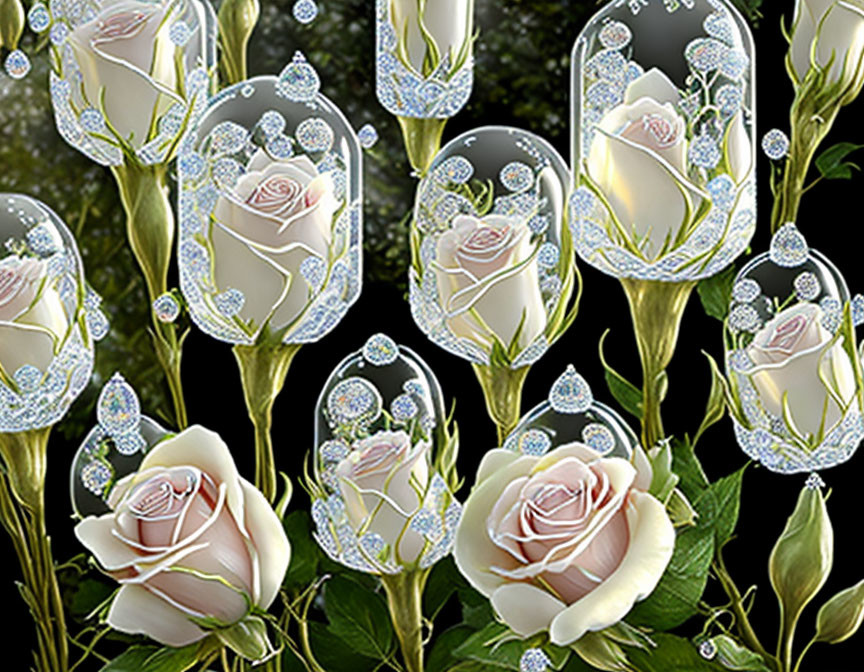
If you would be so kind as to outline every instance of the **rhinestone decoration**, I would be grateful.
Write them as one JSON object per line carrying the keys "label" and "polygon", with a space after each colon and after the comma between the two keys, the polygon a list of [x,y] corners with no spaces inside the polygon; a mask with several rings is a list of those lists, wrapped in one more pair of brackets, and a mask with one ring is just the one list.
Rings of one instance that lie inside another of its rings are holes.
{"label": "rhinestone decoration", "polygon": [[763,136],[762,143],[763,152],[772,160],[779,160],[787,156],[790,144],[788,136],[782,131],[778,129],[772,129]]}
{"label": "rhinestone decoration", "polygon": [[817,277],[813,272],[805,271],[798,275],[794,281],[794,285],[796,296],[803,301],[811,301],[816,299],[821,292],[821,287]]}
{"label": "rhinestone decoration", "polygon": [[306,60],[305,56],[299,51],[294,54],[291,62],[286,66],[280,74],[276,86],[276,94],[294,102],[309,102],[315,99],[320,89],[320,79],[316,71]]}
{"label": "rhinestone decoration", "polygon": [[696,166],[707,169],[713,169],[718,165],[721,159],[721,152],[716,140],[710,134],[703,132],[695,137],[691,143],[688,153],[689,161]]}
{"label": "rhinestone decoration", "polygon": [[519,666],[520,672],[546,672],[551,665],[551,661],[541,648],[533,648],[525,651],[521,656]]}
{"label": "rhinestone decoration", "polygon": [[153,310],[158,320],[164,323],[170,323],[175,321],[179,315],[180,311],[180,305],[171,293],[166,293],[157,298],[153,303]]}
{"label": "rhinestone decoration", "polygon": [[551,406],[556,412],[566,414],[573,414],[585,412],[593,402],[593,396],[587,383],[582,376],[577,373],[573,365],[568,365],[567,369],[556,381],[551,388],[548,399]]}
{"label": "rhinestone decoration", "polygon": [[530,429],[520,435],[517,442],[518,449],[522,454],[534,456],[541,456],[547,453],[551,447],[552,443],[551,439],[547,433],[538,429]]}
{"label": "rhinestone decoration", "polygon": [[135,430],[140,422],[140,403],[134,390],[119,373],[115,373],[109,381],[103,388],[97,402],[97,418],[100,426],[109,436],[120,436]]}
{"label": "rhinestone decoration", "polygon": [[366,361],[375,366],[384,366],[392,364],[396,361],[399,355],[399,350],[397,344],[391,338],[384,334],[379,333],[369,338],[364,345],[362,351],[363,357]]}
{"label": "rhinestone decoration", "polygon": [[352,377],[336,385],[330,393],[327,400],[327,409],[331,419],[335,422],[341,424],[349,424],[356,423],[367,424],[372,422],[380,415],[382,408],[382,400],[380,394],[376,388],[363,378]]}
{"label": "rhinestone decoration", "polygon": [[715,643],[711,640],[705,640],[700,644],[699,648],[699,652],[702,657],[708,660],[712,660],[716,656],[717,652],[717,647]]}
{"label": "rhinestone decoration", "polygon": [[733,286],[732,292],[732,296],[735,301],[742,303],[751,303],[760,295],[762,290],[758,282],[750,278],[746,278],[736,282]]}
{"label": "rhinestone decoration", "polygon": [[560,250],[554,243],[548,242],[541,245],[538,255],[538,264],[541,268],[552,269],[558,265],[560,257]]}
{"label": "rhinestone decoration", "polygon": [[728,318],[730,327],[735,330],[749,332],[756,331],[761,326],[758,312],[750,305],[741,304],[736,306],[731,310]]}
{"label": "rhinestone decoration", "polygon": [[4,67],[8,75],[13,79],[19,80],[25,77],[29,72],[31,68],[31,64],[29,58],[21,49],[17,49],[10,52],[5,59]]}
{"label": "rhinestone decoration", "polygon": [[771,261],[779,266],[786,267],[794,267],[799,266],[807,260],[809,251],[805,238],[798,230],[794,223],[786,223],[776,232],[771,241],[769,251]]}
{"label": "rhinestone decoration", "polygon": [[851,314],[854,326],[861,326],[864,322],[864,296],[857,294],[851,299]]}
{"label": "rhinestone decoration", "polygon": [[220,294],[214,296],[214,301],[217,311],[225,317],[230,318],[238,315],[241,311],[245,302],[245,295],[239,290],[231,288]]}
{"label": "rhinestone decoration", "polygon": [[169,38],[177,47],[184,47],[191,37],[192,32],[188,24],[182,21],[178,21],[169,28]]}
{"label": "rhinestone decoration", "polygon": [[305,120],[299,124],[296,130],[296,138],[301,147],[308,152],[321,152],[328,151],[333,144],[334,136],[333,130],[330,127],[323,119],[315,118],[311,118]]}
{"label": "rhinestone decoration", "polygon": [[47,7],[41,3],[36,3],[30,9],[27,16],[30,28],[36,33],[40,33],[46,30],[50,26],[51,18]]}
{"label": "rhinestone decoration", "polygon": [[471,178],[474,172],[474,167],[468,160],[460,156],[451,156],[439,165],[434,171],[434,175],[437,180],[444,183],[465,184]]}
{"label": "rhinestone decoration", "polygon": [[532,169],[524,163],[520,162],[512,162],[502,167],[499,177],[502,184],[511,191],[516,192],[522,191],[532,185],[534,181],[534,174]]}
{"label": "rhinestone decoration", "polygon": [[586,445],[593,449],[602,455],[609,453],[615,448],[616,442],[615,437],[611,430],[603,424],[598,423],[594,423],[585,426],[582,431],[582,438]]}
{"label": "rhinestone decoration", "polygon": [[357,134],[361,145],[363,148],[368,149],[375,145],[379,138],[377,131],[371,124],[364,124],[359,130]]}
{"label": "rhinestone decoration", "polygon": [[395,398],[391,405],[391,413],[396,421],[406,422],[415,417],[419,411],[417,404],[410,395],[404,394]]}
{"label": "rhinestone decoration", "polygon": [[83,486],[94,495],[98,497],[102,496],[106,488],[113,479],[113,471],[109,465],[98,461],[93,461],[84,467],[81,472],[81,478]]}
{"label": "rhinestone decoration", "polygon": [[305,25],[310,23],[317,17],[319,9],[314,0],[297,0],[294,4],[292,10],[293,17],[300,23]]}
{"label": "rhinestone decoration", "polygon": [[819,490],[825,487],[825,483],[818,473],[814,473],[809,474],[806,480],[805,486],[809,489],[815,490]]}
{"label": "rhinestone decoration", "polygon": [[618,21],[609,21],[601,30],[599,34],[599,39],[602,45],[608,49],[622,49],[628,46],[632,38],[632,32],[626,24]]}

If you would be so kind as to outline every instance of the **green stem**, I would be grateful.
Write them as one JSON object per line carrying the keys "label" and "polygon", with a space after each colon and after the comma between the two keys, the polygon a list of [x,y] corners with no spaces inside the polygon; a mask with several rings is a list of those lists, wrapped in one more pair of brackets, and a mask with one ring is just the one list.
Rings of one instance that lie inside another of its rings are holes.
{"label": "green stem", "polygon": [[166,177],[168,168],[164,165],[146,166],[130,163],[112,168],[119,190],[127,221],[127,235],[130,246],[144,276],[149,298],[153,328],[151,333],[156,353],[169,387],[177,428],[184,429],[188,423],[183,393],[181,374],[182,349],[184,337],[177,334],[177,324],[160,322],[153,309],[153,302],[167,291],[167,278],[172,255],[175,226],[173,212],[170,202]]}
{"label": "green stem", "polygon": [[748,613],[744,607],[742,595],[727,570],[721,553],[717,552],[717,559],[712,563],[712,568],[731,602],[732,611],[735,617],[735,625],[739,635],[744,643],[752,650],[762,656],[772,669],[777,669],[777,659],[770,655],[762,644],[750,623]]}
{"label": "green stem", "polygon": [[220,66],[227,85],[232,85],[247,79],[247,48],[250,37],[257,23],[260,13],[260,7],[259,0],[223,0],[218,13],[218,21],[221,52]]}
{"label": "green stem", "polygon": [[815,638],[809,641],[800,654],[794,668],[791,672],[799,672],[805,656],[809,651],[812,646],[817,642]]}
{"label": "green stem", "polygon": [[800,615],[800,611],[795,614],[790,614],[781,606],[781,630],[778,638],[776,658],[780,663],[782,672],[792,672],[793,668],[793,656],[794,638],[798,620]]}
{"label": "green stem", "polygon": [[643,398],[642,441],[646,450],[653,447],[665,437],[660,407],[666,392],[667,379],[665,370],[674,355],[683,313],[690,295],[696,283],[692,281],[673,283],[625,278],[620,280],[629,301],[634,330],[643,370]]}
{"label": "green stem", "polygon": [[423,633],[422,597],[428,571],[405,570],[395,575],[382,576],[382,583],[386,592],[391,620],[398,638],[407,672],[423,672],[423,650],[424,646]]}
{"label": "green stem", "polygon": [[286,376],[294,357],[301,346],[297,344],[289,344],[262,342],[252,345],[235,345],[233,351],[239,365],[246,406],[255,431],[255,450],[256,460],[255,483],[271,504],[275,502],[277,483],[271,436],[272,412],[273,405],[284,384]]}
{"label": "green stem", "polygon": [[521,402],[522,390],[526,376],[530,370],[530,366],[514,369],[489,365],[472,364],[476,376],[483,390],[488,414],[497,427],[498,447],[503,446],[504,441],[517,425],[521,416]]}
{"label": "green stem", "polygon": [[396,116],[402,132],[407,155],[416,177],[423,177],[426,173],[434,158],[440,149],[442,135],[447,119],[429,119]]}
{"label": "green stem", "polygon": [[66,672],[68,668],[68,653],[65,620],[45,518],[44,489],[47,458],[47,444],[50,431],[49,427],[32,431],[0,434],[0,452],[4,468],[0,476],[0,520],[9,534],[19,560],[24,580],[21,592],[28,604],[36,627],[37,637],[37,650],[33,653],[37,672]]}

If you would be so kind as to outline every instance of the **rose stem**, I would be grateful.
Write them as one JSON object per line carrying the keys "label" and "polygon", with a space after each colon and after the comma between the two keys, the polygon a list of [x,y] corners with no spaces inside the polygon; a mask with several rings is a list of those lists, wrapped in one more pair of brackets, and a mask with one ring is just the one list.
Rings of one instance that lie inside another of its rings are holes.
{"label": "rose stem", "polygon": [[667,381],[665,371],[675,351],[682,316],[691,292],[696,283],[692,281],[677,283],[622,278],[621,282],[629,301],[634,330],[643,370],[643,389],[642,442],[647,451],[664,438],[660,406],[666,392]]}
{"label": "rose stem", "polygon": [[182,348],[185,334],[178,337],[176,324],[160,322],[153,309],[153,302],[167,291],[167,277],[171,259],[175,226],[172,208],[169,200],[166,179],[167,169],[166,165],[142,166],[132,162],[111,168],[119,188],[122,203],[127,216],[127,234],[130,246],[144,276],[149,296],[153,329],[151,333],[157,356],[167,381],[172,399],[177,429],[185,429],[188,424],[181,378]]}
{"label": "rose stem", "polygon": [[396,116],[402,131],[406,152],[415,177],[423,177],[440,149],[442,135],[447,119],[427,119]]}
{"label": "rose stem", "polygon": [[260,7],[259,0],[223,0],[218,13],[218,33],[221,45],[221,58],[220,62],[222,73],[226,80],[227,85],[232,85],[247,79],[247,46],[251,35],[257,23],[260,13]]}
{"label": "rose stem", "polygon": [[48,438],[51,431],[50,427],[26,432],[0,433],[0,451],[5,469],[0,474],[0,519],[10,536],[24,576],[22,594],[29,607],[36,626],[38,649],[34,654],[37,672],[65,672],[68,668],[68,655],[65,621],[45,519],[44,494]]}
{"label": "rose stem", "polygon": [[240,369],[241,378],[247,409],[255,430],[255,453],[256,459],[255,484],[271,504],[275,501],[277,484],[272,442],[271,438],[272,412],[273,405],[284,384],[286,376],[294,357],[301,346],[297,344],[270,343],[266,340],[252,345],[235,345],[233,350]]}
{"label": "rose stem", "polygon": [[531,367],[527,366],[517,369],[503,367],[472,364],[476,376],[483,390],[488,414],[496,425],[498,433],[498,447],[502,446],[507,436],[511,433],[518,423],[521,415],[521,399],[524,382]]}
{"label": "rose stem", "polygon": [[423,672],[423,650],[424,646],[423,635],[422,596],[428,574],[428,570],[404,570],[398,574],[381,576],[381,580],[386,592],[391,619],[398,638],[407,672]]}

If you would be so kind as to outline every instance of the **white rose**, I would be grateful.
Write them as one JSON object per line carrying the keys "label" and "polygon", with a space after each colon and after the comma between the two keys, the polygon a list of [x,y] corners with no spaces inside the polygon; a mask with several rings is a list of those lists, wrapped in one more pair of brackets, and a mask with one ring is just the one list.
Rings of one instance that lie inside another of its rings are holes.
{"label": "white rose", "polygon": [[490,214],[482,219],[467,215],[454,217],[451,229],[439,237],[434,267],[437,278],[440,304],[444,310],[448,326],[458,336],[472,339],[491,349],[493,333],[507,348],[522,323],[518,344],[521,350],[534,341],[547,327],[547,318],[539,286],[537,259],[531,257],[534,251],[529,226],[519,217]]}
{"label": "white rose", "polygon": [[818,434],[825,413],[824,429],[829,431],[841,418],[844,412],[838,402],[845,407],[854,401],[856,390],[854,369],[844,348],[842,335],[832,345],[833,335],[821,325],[822,311],[818,305],[802,303],[782,311],[757,332],[746,351],[756,366],[748,371],[764,408],[775,417],[783,417],[784,395],[792,422],[800,435]]}
{"label": "white rose", "polygon": [[380,431],[354,445],[351,453],[338,464],[335,471],[350,524],[355,531],[379,534],[388,545],[396,563],[407,565],[416,562],[424,549],[425,540],[422,535],[408,527],[410,519],[419,508],[429,480],[429,451],[432,445],[427,441],[421,441],[412,446],[410,437],[403,431]]}
{"label": "white rose", "polygon": [[[141,2],[137,0],[98,0],[98,8],[92,19],[74,28],[67,39],[82,76],[83,91],[88,105],[103,112],[107,120],[120,136],[139,149],[149,138],[157,120],[174,104],[183,101],[181,93],[185,83],[177,80],[178,57],[188,67],[204,56],[204,32],[201,25],[192,26],[194,33],[184,47],[176,46],[168,36],[172,26],[177,21],[179,12],[177,3],[167,0],[159,2]],[[184,0],[181,7],[190,2],[200,17],[205,13],[198,0]]]}
{"label": "white rose", "polygon": [[290,546],[281,523],[261,492],[239,475],[228,448],[218,435],[196,425],[154,447],[142,461],[138,471],[115,484],[108,501],[113,511],[100,517],[88,517],[75,527],[76,536],[92,552],[102,567],[122,584],[108,613],[108,624],[123,632],[144,634],[167,646],[181,647],[204,638],[208,633],[192,619],[205,619],[231,625],[245,618],[253,607],[267,609],[277,595],[290,560]]}
{"label": "white rose", "polygon": [[[700,205],[702,197],[698,188],[689,180],[687,126],[686,121],[676,109],[681,101],[678,90],[662,71],[655,68],[647,72],[629,85],[623,103],[611,109],[600,121],[589,150],[587,160],[587,174],[608,201],[622,228],[650,261],[656,259],[669,241],[674,242],[679,233],[692,225],[690,218]],[[729,161],[733,179],[739,184],[749,174],[752,163],[752,148],[740,114],[733,119],[726,135],[725,155]]]}
{"label": "white rose", "polygon": [[860,0],[797,0],[792,34],[791,53],[793,67],[799,81],[804,79],[811,66],[811,48],[816,40],[815,61],[821,67],[826,67],[833,60],[827,80],[828,85],[842,80],[854,88],[859,88],[864,77],[862,58],[864,54],[864,2]]}
{"label": "white rose", "polygon": [[0,261],[0,364],[7,375],[12,376],[21,366],[29,364],[45,372],[66,335],[69,325],[64,305],[53,283],[47,281],[47,263],[35,258],[22,258],[12,254]]}
{"label": "white rose", "polygon": [[478,472],[477,481],[465,505],[456,536],[454,558],[461,572],[477,590],[489,598],[498,616],[518,635],[525,637],[548,630],[552,642],[563,647],[573,643],[590,631],[599,631],[623,619],[637,601],[647,597],[656,586],[671,559],[675,542],[675,531],[662,503],[644,491],[651,481],[651,468],[646,459],[637,461],[637,467],[622,458],[606,458],[578,442],[556,448],[542,457],[523,455],[499,448],[486,454]]}
{"label": "white rose", "polygon": [[[393,28],[404,49],[409,64],[419,74],[424,74],[424,61],[427,55],[428,45],[423,33],[435,43],[441,59],[449,53],[452,67],[466,41],[471,37],[473,18],[473,0],[426,0],[422,3],[417,0],[392,0],[390,3]],[[423,5],[423,16],[418,18],[418,8]]]}
{"label": "white rose", "polygon": [[333,182],[327,173],[320,174],[314,163],[305,155],[282,161],[273,161],[260,149],[250,162],[233,191],[220,195],[213,214],[215,224],[212,235],[215,284],[222,291],[232,288],[242,291],[245,299],[240,315],[244,321],[252,320],[257,329],[268,321],[272,330],[287,326],[298,317],[309,302],[309,285],[300,274],[300,264],[311,255],[328,264],[334,214],[340,206],[333,193]]}

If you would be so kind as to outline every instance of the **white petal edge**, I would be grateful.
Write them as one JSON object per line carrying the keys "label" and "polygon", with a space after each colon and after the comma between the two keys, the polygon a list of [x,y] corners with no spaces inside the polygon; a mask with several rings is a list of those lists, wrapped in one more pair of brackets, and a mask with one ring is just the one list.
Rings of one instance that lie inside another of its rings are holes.
{"label": "white petal edge", "polygon": [[264,609],[269,607],[277,595],[290,562],[291,554],[291,547],[283,526],[275,512],[261,492],[245,479],[241,479],[241,486],[245,496],[246,512],[245,527],[251,538],[257,558],[259,580],[255,582],[256,595],[254,597],[257,605]]}
{"label": "white petal edge", "polygon": [[550,642],[560,646],[566,646],[576,641],[589,631],[598,631],[616,623],[625,617],[636,602],[646,597],[655,589],[673,554],[675,542],[675,531],[663,505],[651,495],[631,490],[627,513],[630,541],[627,552],[615,572],[586,596],[569,606],[552,621],[550,632]]}
{"label": "white petal edge", "polygon": [[131,634],[144,634],[162,644],[173,647],[182,647],[200,640],[206,636],[206,632],[193,623],[180,611],[163,600],[149,592],[146,588],[136,585],[124,585],[119,590],[111,606],[107,620],[108,624],[119,631]]}
{"label": "white petal edge", "polygon": [[563,602],[544,590],[528,583],[511,583],[499,587],[492,595],[490,599],[494,609],[498,615],[516,634],[525,637],[547,630],[557,617],[568,608]]}
{"label": "white petal edge", "polygon": [[497,448],[487,452],[483,457],[478,470],[475,481],[475,489],[484,480],[498,471],[506,467],[521,456],[519,453],[501,448]]}

